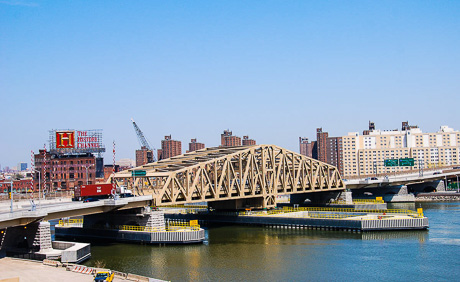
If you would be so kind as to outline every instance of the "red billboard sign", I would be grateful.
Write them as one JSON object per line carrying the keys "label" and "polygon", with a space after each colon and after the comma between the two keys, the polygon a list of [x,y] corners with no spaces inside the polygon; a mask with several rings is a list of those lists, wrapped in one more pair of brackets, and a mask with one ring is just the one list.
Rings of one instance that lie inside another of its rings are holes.
{"label": "red billboard sign", "polygon": [[75,132],[73,131],[56,131],[56,148],[60,148],[58,149],[65,148],[75,148]]}

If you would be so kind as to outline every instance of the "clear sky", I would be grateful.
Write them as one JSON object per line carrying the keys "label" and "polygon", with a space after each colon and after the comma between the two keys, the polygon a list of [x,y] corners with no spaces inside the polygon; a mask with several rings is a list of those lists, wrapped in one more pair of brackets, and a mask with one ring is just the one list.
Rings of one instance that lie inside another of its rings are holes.
{"label": "clear sky", "polygon": [[30,162],[30,150],[38,151],[47,141],[50,129],[103,129],[105,146],[109,148],[104,163],[112,163],[111,144],[114,139],[117,144],[117,158],[134,158],[134,152],[139,146],[130,118],[134,118],[152,145],[158,149],[165,134],[182,141],[184,153],[192,137],[209,146],[219,146],[222,131],[229,128],[237,136],[248,135],[260,144],[275,144],[298,152],[298,136],[315,139],[315,128],[321,127],[333,137],[365,129],[371,119],[379,129],[398,129],[404,120],[421,127],[424,132],[437,131],[442,124],[460,130],[460,1],[247,1],[58,1],[0,0],[0,93],[1,109],[0,166],[15,166],[19,162]]}

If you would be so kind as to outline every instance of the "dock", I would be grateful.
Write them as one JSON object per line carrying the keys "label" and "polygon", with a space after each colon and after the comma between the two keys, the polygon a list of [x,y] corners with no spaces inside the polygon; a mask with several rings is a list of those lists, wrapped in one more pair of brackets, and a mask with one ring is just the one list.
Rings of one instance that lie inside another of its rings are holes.
{"label": "dock", "polygon": [[222,212],[208,212],[204,211],[191,213],[176,213],[172,211],[164,214],[166,218],[185,220],[189,220],[189,218],[198,218],[200,224],[224,223],[262,226],[272,228],[299,228],[354,231],[364,231],[421,230],[429,228],[428,218],[423,215],[423,211],[397,210],[385,209],[367,210],[361,207],[360,209],[348,208],[306,207],[295,208],[289,207],[284,207],[283,209],[279,209],[267,211]]}

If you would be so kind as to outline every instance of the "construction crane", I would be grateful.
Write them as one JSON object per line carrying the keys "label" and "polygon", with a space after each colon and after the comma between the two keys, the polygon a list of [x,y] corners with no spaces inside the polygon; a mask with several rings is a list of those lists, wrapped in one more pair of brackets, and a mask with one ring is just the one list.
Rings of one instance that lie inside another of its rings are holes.
{"label": "construction crane", "polygon": [[155,152],[156,151],[155,148],[151,147],[146,138],[145,138],[143,133],[138,126],[135,121],[131,118],[136,134],[137,134],[138,140],[141,146],[141,148],[145,148],[148,150],[152,151],[152,159],[154,163],[156,161]]}

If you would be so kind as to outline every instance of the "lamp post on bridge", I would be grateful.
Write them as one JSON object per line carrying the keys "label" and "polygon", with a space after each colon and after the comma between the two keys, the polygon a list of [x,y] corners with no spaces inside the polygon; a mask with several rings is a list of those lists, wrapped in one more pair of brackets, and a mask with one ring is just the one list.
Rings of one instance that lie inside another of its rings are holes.
{"label": "lamp post on bridge", "polygon": [[458,194],[460,190],[459,183],[459,179],[458,175],[456,175],[457,181],[457,192]]}
{"label": "lamp post on bridge", "polygon": [[10,208],[10,212],[13,213],[13,179],[11,178],[10,182],[11,188],[11,192],[10,197],[11,201]]}
{"label": "lamp post on bridge", "polygon": [[[39,209],[41,206],[41,198],[40,194],[41,188],[41,174],[39,170],[35,170],[35,169],[31,171],[38,173],[38,177],[39,181],[38,180],[39,193],[38,198],[39,196]],[[34,203],[33,205],[35,205]]]}

